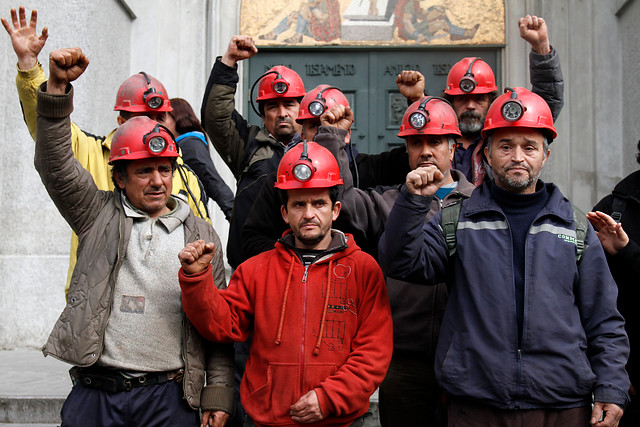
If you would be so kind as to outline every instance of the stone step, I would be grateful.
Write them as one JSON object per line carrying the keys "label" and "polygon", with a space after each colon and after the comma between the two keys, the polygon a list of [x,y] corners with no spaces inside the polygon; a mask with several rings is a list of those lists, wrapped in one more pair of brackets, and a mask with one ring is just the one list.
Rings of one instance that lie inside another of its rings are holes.
{"label": "stone step", "polygon": [[60,423],[60,410],[65,399],[71,389],[71,381],[68,374],[69,365],[49,357],[45,358],[39,350],[0,350],[0,381],[0,423],[17,423],[37,425],[56,425]]}

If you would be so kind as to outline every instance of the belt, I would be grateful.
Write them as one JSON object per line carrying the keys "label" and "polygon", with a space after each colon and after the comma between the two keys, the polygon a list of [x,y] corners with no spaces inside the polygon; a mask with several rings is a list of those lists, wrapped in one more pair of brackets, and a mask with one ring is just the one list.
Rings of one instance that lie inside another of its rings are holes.
{"label": "belt", "polygon": [[98,389],[109,392],[115,392],[130,391],[134,388],[161,384],[172,381],[182,383],[184,370],[147,373],[141,376],[132,377],[126,376],[121,371],[95,367],[84,368],[78,367],[73,367],[69,371],[73,384],[80,384],[85,387]]}

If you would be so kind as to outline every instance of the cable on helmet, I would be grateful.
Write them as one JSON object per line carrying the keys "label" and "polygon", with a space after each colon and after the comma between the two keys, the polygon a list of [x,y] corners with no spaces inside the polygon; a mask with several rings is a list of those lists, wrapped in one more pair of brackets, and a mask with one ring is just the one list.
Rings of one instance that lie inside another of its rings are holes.
{"label": "cable on helmet", "polygon": [[501,114],[504,119],[509,122],[514,122],[520,119],[523,115],[526,110],[526,108],[518,98],[516,92],[511,88],[505,88],[505,92],[506,94],[509,90],[511,93],[509,100],[504,103],[501,107]]}
{"label": "cable on helmet", "polygon": [[475,77],[472,71],[474,63],[482,58],[476,57],[470,62],[470,64],[467,71],[464,76],[460,79],[459,84],[459,88],[465,93],[470,93],[474,90],[477,85],[477,83],[474,77]]}
{"label": "cable on helmet", "polygon": [[164,103],[163,99],[152,85],[151,81],[149,77],[146,72],[142,71],[138,73],[143,75],[146,81],[147,85],[147,90],[143,94],[143,102],[151,109],[156,110],[160,108]]}
{"label": "cable on helmet", "polygon": [[289,82],[284,79],[278,71],[273,70],[265,73],[258,78],[254,83],[251,88],[250,93],[250,100],[252,108],[259,117],[261,115],[258,110],[257,110],[253,101],[253,92],[257,84],[265,77],[271,74],[275,74],[276,76],[275,80],[271,83],[271,87],[276,94],[280,95],[284,95],[288,91],[289,87]]}

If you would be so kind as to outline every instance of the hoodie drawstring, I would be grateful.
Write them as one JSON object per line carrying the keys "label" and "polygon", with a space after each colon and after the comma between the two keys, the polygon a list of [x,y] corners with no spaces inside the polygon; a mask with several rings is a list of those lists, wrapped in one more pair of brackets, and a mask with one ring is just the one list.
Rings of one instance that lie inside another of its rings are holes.
{"label": "hoodie drawstring", "polygon": [[286,311],[286,307],[288,294],[290,287],[291,279],[295,262],[294,261],[294,256],[292,256],[288,277],[283,298],[279,323],[277,335],[275,342],[276,345],[280,345],[281,341],[284,319]]}
{"label": "hoodie drawstring", "polygon": [[331,280],[331,274],[333,261],[331,260],[328,267],[327,282],[326,294],[324,304],[322,316],[320,326],[318,337],[315,348],[314,348],[313,353],[316,357],[319,354],[325,325],[326,314],[327,312],[330,293],[331,288],[330,284]]}

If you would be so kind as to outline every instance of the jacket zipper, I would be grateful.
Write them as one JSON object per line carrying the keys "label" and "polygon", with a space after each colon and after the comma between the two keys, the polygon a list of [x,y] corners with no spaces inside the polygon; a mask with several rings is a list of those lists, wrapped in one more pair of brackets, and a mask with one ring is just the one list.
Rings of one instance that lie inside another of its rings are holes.
{"label": "jacket zipper", "polygon": [[520,392],[521,386],[521,363],[522,351],[519,347],[517,350],[517,362],[516,385],[516,398],[514,402],[515,409],[520,409],[519,399],[521,391]]}
{"label": "jacket zipper", "polygon": [[[514,314],[516,358],[516,385],[515,394],[513,400],[513,405],[515,409],[519,409],[520,406],[519,401],[521,390],[521,359],[522,353],[518,339],[518,334],[517,307],[517,303],[515,293],[515,275],[512,267],[512,284],[514,292]],[[507,224],[511,241],[513,242],[513,235],[512,237],[513,232],[504,212],[503,215],[504,220]],[[511,260],[513,260],[514,252],[513,243],[511,245]],[[526,248],[526,241],[525,246]]]}
{"label": "jacket zipper", "polygon": [[307,292],[307,278],[308,270],[310,265],[306,265],[305,268],[304,274],[302,278],[303,292],[303,312],[302,325],[301,348],[300,377],[300,395],[302,395],[304,390],[304,383],[305,361],[305,344],[306,326]]}
{"label": "jacket zipper", "polygon": [[[516,387],[516,399],[514,402],[516,410],[520,408],[519,399],[521,397],[522,389],[522,346],[525,340],[525,325],[527,321],[527,284],[526,280],[527,274],[527,245],[531,227],[527,232],[524,243],[525,249],[523,295],[523,304],[522,311],[523,309],[522,332],[521,340],[517,344],[517,364]],[[516,339],[518,339],[518,329],[517,318],[516,321]],[[538,218],[539,214],[532,220],[531,228]]]}

